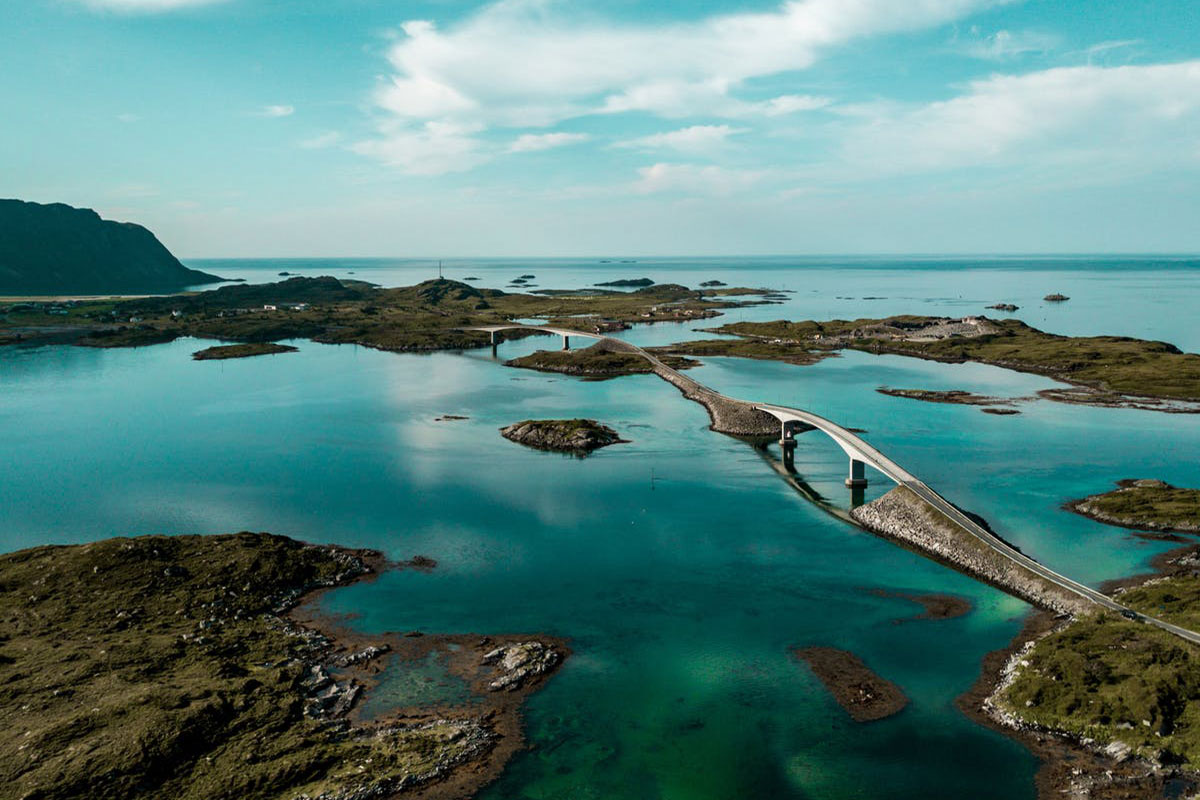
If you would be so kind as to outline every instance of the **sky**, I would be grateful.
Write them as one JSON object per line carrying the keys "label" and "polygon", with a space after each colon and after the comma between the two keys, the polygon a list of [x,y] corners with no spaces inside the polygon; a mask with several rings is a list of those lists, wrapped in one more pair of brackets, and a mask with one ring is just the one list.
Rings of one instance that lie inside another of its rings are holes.
{"label": "sky", "polygon": [[1200,6],[1196,0],[797,0],[786,2],[583,0],[0,0],[0,196],[92,207],[106,217],[144,223],[181,257],[730,255],[853,253],[1200,253]]}

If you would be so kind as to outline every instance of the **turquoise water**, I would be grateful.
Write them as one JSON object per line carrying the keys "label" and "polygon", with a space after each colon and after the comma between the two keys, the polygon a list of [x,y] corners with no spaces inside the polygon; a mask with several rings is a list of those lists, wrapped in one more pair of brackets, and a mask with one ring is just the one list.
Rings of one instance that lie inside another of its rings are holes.
{"label": "turquoise water", "polygon": [[[0,543],[5,549],[139,533],[268,530],[305,539],[379,548],[395,559],[427,554],[440,562],[432,573],[398,572],[323,596],[325,606],[367,631],[560,634],[571,639],[575,654],[527,709],[528,750],[485,797],[824,798],[1033,797],[1034,761],[1020,746],[961,717],[952,702],[976,677],[983,654],[1006,643],[1019,627],[1026,605],[846,525],[800,498],[748,445],[708,431],[704,410],[652,375],[598,383],[506,369],[485,352],[400,355],[300,341],[300,353],[240,361],[192,362],[196,341],[183,340],[150,348],[110,351],[60,347],[0,350],[0,429],[5,445],[0,497]],[[713,358],[692,374],[727,394],[803,406],[868,431],[866,437],[954,501],[985,516],[998,531],[1050,566],[1092,583],[1136,571],[1163,548],[1059,510],[1062,500],[1105,489],[1120,477],[1151,476],[1200,487],[1200,418],[1031,402],[1014,418],[878,395],[876,386],[964,389],[1022,397],[1054,383],[992,368],[848,353],[811,367]],[[1200,268],[1182,261],[1164,266],[986,270],[910,269],[908,282],[936,313],[1063,290],[1073,301],[1044,311],[1049,330],[1153,336],[1199,349],[1188,313],[1200,299]],[[789,304],[736,311],[747,318],[826,316],[825,302],[841,316],[927,310],[901,298],[896,264],[842,270],[839,291],[854,297],[896,295],[893,300],[832,301],[806,289],[831,284],[830,270],[738,269],[688,266],[700,277],[797,289]],[[853,724],[789,650],[819,644],[849,649],[905,690],[913,703],[894,718],[867,725]],[[519,418],[596,416],[633,440],[581,460],[528,450],[501,439],[495,429]],[[808,434],[797,451],[797,468],[831,502],[847,504],[844,456],[831,442]],[[542,285],[579,285],[639,271],[666,281],[645,265],[551,266],[472,265],[472,274],[534,272]],[[972,599],[975,611],[955,620],[895,622],[920,612],[910,601],[873,595],[878,588],[907,592],[949,592]],[[457,689],[437,684],[436,663],[388,684],[397,699]],[[641,327],[625,335],[644,344],[695,336],[687,325]],[[369,280],[395,268],[338,261],[312,267],[311,275],[343,269]],[[550,339],[502,344],[499,360],[531,351]],[[265,278],[290,266],[238,264],[243,274]],[[446,412],[468,420],[435,423]]]}

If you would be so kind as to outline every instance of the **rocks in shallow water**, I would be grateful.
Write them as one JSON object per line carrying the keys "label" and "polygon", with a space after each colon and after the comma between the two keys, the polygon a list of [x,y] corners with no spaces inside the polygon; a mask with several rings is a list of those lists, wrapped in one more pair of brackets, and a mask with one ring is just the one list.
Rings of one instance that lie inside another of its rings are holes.
{"label": "rocks in shallow water", "polygon": [[1053,293],[1043,297],[1044,301],[1053,302],[1064,302],[1070,299],[1069,297],[1058,293]]}
{"label": "rocks in shallow water", "polygon": [[614,430],[593,420],[585,419],[564,420],[525,420],[499,429],[504,438],[535,448],[580,454],[585,454],[595,449],[617,443],[626,442]]}
{"label": "rocks in shallow water", "polygon": [[370,645],[359,651],[342,656],[334,660],[334,665],[341,668],[363,664],[373,659],[390,651],[390,645],[385,643],[378,646],[374,645]]}
{"label": "rocks in shallow water", "polygon": [[899,686],[877,675],[852,653],[828,647],[804,647],[793,651],[797,658],[805,661],[838,702],[856,722],[869,722],[892,716],[906,707],[909,701]]}
{"label": "rocks in shallow water", "polygon": [[488,683],[488,691],[512,691],[520,688],[527,679],[548,672],[558,663],[561,657],[558,652],[539,641],[533,640],[501,646],[486,653],[481,659],[484,664],[494,665],[501,672],[500,676]]}
{"label": "rocks in shallow water", "polygon": [[1013,312],[1017,311],[1019,307],[1017,305],[1008,303],[998,303],[986,307],[989,309],[993,309],[1008,312]]}

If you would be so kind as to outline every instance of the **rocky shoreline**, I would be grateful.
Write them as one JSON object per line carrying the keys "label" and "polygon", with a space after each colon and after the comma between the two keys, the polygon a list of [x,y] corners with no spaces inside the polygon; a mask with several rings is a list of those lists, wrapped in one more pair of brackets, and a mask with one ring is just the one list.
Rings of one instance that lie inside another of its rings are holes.
{"label": "rocky shoreline", "polygon": [[[959,709],[971,719],[1020,742],[1042,762],[1035,779],[1038,800],[1066,797],[1082,800],[1147,800],[1191,796],[1200,790],[1200,774],[1181,767],[1131,756],[1128,748],[1118,743],[1102,746],[1088,739],[1026,723],[999,707],[995,699],[1011,682],[1025,656],[1038,641],[1070,624],[1071,617],[1036,608],[1028,614],[1021,630],[1008,645],[985,656],[979,676],[971,688],[955,701]],[[1151,561],[1155,572],[1107,582],[1100,589],[1110,594],[1149,583],[1167,576],[1194,572],[1196,567],[1198,546],[1190,545],[1158,555]]]}
{"label": "rocky shoreline", "polygon": [[424,557],[389,565],[378,552],[305,544],[285,537],[245,532],[233,535],[118,538],[65,547],[40,547],[0,556],[0,616],[7,621],[0,642],[0,684],[23,703],[0,703],[0,721],[27,733],[0,746],[0,770],[12,777],[13,796],[163,798],[206,796],[273,796],[329,800],[362,800],[395,796],[449,799],[471,795],[496,776],[521,743],[520,710],[523,699],[550,677],[570,652],[563,640],[551,636],[427,637],[458,649],[457,668],[471,673],[471,702],[455,707],[393,708],[371,720],[361,718],[362,701],[388,667],[425,643],[400,635],[365,636],[316,611],[316,600],[325,590],[372,578],[388,568],[430,569],[435,562]]}
{"label": "rocky shoreline", "polygon": [[876,500],[852,510],[851,515],[856,522],[871,532],[897,542],[939,562],[992,585],[1042,608],[1050,609],[1058,613],[1076,614],[1091,610],[1091,606],[1079,597],[1068,593],[1014,562],[1000,556],[946,518],[905,487],[897,487]]}

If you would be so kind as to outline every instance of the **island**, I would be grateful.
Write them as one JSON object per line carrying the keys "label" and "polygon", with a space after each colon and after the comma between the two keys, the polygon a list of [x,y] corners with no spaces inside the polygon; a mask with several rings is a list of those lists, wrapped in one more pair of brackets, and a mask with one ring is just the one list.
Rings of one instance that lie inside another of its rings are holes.
{"label": "island", "polygon": [[1044,296],[1043,301],[1058,303],[1068,301],[1069,297],[1059,293],[1054,293]]}
{"label": "island", "polygon": [[1012,404],[1013,400],[975,394],[964,390],[932,390],[910,389],[897,389],[886,387],[880,387],[875,390],[885,395],[936,403],[981,406],[999,406]]}
{"label": "island", "polygon": [[186,267],[148,230],[140,225],[104,220],[93,210],[72,207],[61,203],[45,204],[0,198],[0,294],[38,295],[91,294],[122,294],[175,292],[190,286],[223,281],[220,277]]}
{"label": "island", "polygon": [[195,360],[218,360],[251,357],[255,356],[294,352],[298,351],[297,347],[271,342],[255,342],[240,344],[215,346],[194,352],[191,357]]}
{"label": "island", "polygon": [[717,333],[736,336],[741,340],[714,340],[722,342],[681,342],[655,351],[699,356],[704,348],[721,348],[722,354],[810,363],[842,349],[901,355],[951,363],[974,362],[1043,375],[1072,385],[1068,388],[1042,390],[1037,394],[1045,399],[1078,404],[1127,407],[1176,413],[1200,413],[1200,355],[1182,352],[1170,343],[1115,336],[1064,336],[1043,332],[1015,319],[996,320],[985,317],[952,318],[904,315],[885,318],[819,321],[734,322],[710,330]]}
{"label": "island", "polygon": [[533,448],[567,453],[582,456],[596,449],[614,444],[626,442],[611,428],[591,419],[564,419],[560,420],[523,420],[500,429],[501,435],[510,440]]}
{"label": "island", "polygon": [[[356,344],[397,353],[487,347],[492,341],[487,333],[468,329],[534,317],[556,327],[591,333],[620,329],[633,323],[698,320],[720,315],[722,310],[755,304],[759,299],[715,298],[677,284],[663,284],[630,291],[596,294],[591,291],[549,295],[524,294],[481,288],[448,279],[433,279],[414,286],[384,289],[364,282],[325,276],[294,277],[274,283],[226,286],[204,292],[120,300],[74,300],[23,302],[0,305],[0,344],[63,342],[102,347],[136,346],[170,341],[181,336],[247,343],[303,338],[330,344]],[[501,339],[534,335],[527,330],[501,333]],[[756,295],[759,290],[745,289],[743,295]]]}
{"label": "island", "polygon": [[[428,798],[470,795],[494,777],[520,744],[520,701],[544,682],[569,653],[564,642],[547,636],[461,637],[363,637],[331,627],[302,602],[322,591],[374,575],[388,567],[377,552],[307,544],[267,533],[211,536],[149,536],[109,539],[81,545],[39,547],[0,556],[0,720],[12,734],[0,741],[0,768],[13,797],[382,797],[422,786]],[[387,709],[368,719],[358,709],[386,670],[437,646],[457,653],[447,669],[472,677],[471,701],[455,707]]]}
{"label": "island", "polygon": [[719,280],[709,280],[699,283],[700,286],[705,288],[720,287],[728,285]]}
{"label": "island", "polygon": [[1200,534],[1200,490],[1175,487],[1163,481],[1154,479],[1126,479],[1117,482],[1118,488],[1109,492],[1090,496],[1063,504],[1066,509],[1106,524],[1143,530],[1176,533]]}
{"label": "island", "polygon": [[640,278],[638,279],[621,279],[605,282],[595,283],[594,286],[603,287],[624,287],[639,288],[648,287],[656,283],[648,278]]}
{"label": "island", "polygon": [[988,309],[998,310],[1008,312],[1016,312],[1019,308],[1017,305],[1009,303],[998,303],[993,305],[987,306]]}
{"label": "island", "polygon": [[[648,360],[638,353],[612,349],[607,342],[603,341],[589,347],[577,350],[539,350],[531,354],[506,361],[505,366],[582,376],[592,380],[603,380],[626,375],[650,373],[654,371],[653,366]],[[663,362],[673,369],[685,369],[698,366],[699,362],[679,356],[663,356]]]}
{"label": "island", "polygon": [[870,722],[886,718],[898,713],[908,705],[908,699],[898,685],[877,675],[853,653],[829,647],[805,647],[795,649],[792,654],[807,663],[813,672],[843,709],[857,722]]}

